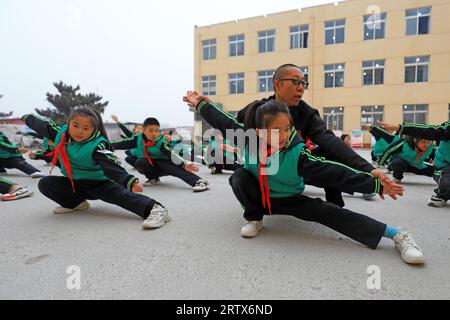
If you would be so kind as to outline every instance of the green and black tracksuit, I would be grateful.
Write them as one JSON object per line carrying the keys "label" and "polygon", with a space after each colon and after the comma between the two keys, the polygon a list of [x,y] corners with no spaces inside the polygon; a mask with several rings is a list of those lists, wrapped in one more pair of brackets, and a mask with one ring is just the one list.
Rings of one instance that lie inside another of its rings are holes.
{"label": "green and black tracksuit", "polygon": [[388,132],[381,128],[377,126],[372,126],[370,130],[369,131],[375,139],[375,144],[372,151],[371,152],[371,157],[372,161],[374,161],[379,162],[380,158],[390,144],[400,139],[400,136],[388,133]]}
{"label": "green and black tracksuit", "polygon": [[25,160],[20,152],[18,147],[11,142],[1,131],[0,133],[0,172],[6,172],[5,168],[10,169],[17,169],[29,175],[40,171],[27,162]]}
{"label": "green and black tracksuit", "polygon": [[[263,146],[259,146],[258,150],[248,151],[254,148],[247,145],[244,154],[245,163],[243,168],[236,170],[229,179],[230,184],[236,197],[244,208],[244,218],[250,221],[261,220],[265,214],[288,214],[303,220],[318,222],[335,230],[371,248],[375,249],[384,233],[386,225],[371,218],[318,199],[313,199],[303,195],[305,178],[313,179],[324,186],[331,185],[345,192],[382,193],[382,186],[378,180],[368,173],[356,170],[336,162],[313,156],[293,127],[288,145],[282,150],[271,154],[265,151]],[[196,109],[209,124],[225,135],[227,129],[242,130],[243,126],[232,116],[222,111],[209,103],[202,101],[197,105]]]}
{"label": "green and black tracksuit", "polygon": [[407,123],[401,124],[398,134],[405,134],[413,137],[436,141],[440,144],[435,153],[434,164],[436,170],[433,177],[438,184],[438,188],[435,190],[437,197],[438,197],[444,200],[450,200],[450,120],[440,125],[426,125]]}
{"label": "green and black tracksuit", "polygon": [[53,159],[55,149],[51,143],[49,143],[49,139],[38,134],[34,132],[29,132],[25,134],[43,140],[42,145],[42,150],[33,152],[34,158],[32,159],[37,160],[43,160],[48,163],[51,163]]}
{"label": "green and black tracksuit", "polygon": [[209,168],[215,167],[216,173],[220,173],[224,170],[234,171],[243,166],[238,162],[239,157],[237,152],[232,153],[228,151],[224,148],[224,144],[225,145],[233,146],[228,139],[223,139],[222,143],[218,143],[215,139],[211,139],[208,144],[206,150],[205,161]]}
{"label": "green and black tracksuit", "polygon": [[410,172],[419,175],[423,175],[432,177],[435,170],[434,166],[425,163],[426,160],[434,158],[435,151],[435,147],[432,143],[426,150],[420,150],[415,144],[413,138],[409,137],[396,141],[389,145],[379,160],[380,166],[389,163],[388,168],[393,171],[393,177],[399,180],[402,180],[405,172]]}
{"label": "green and black tracksuit", "polygon": [[187,164],[185,160],[170,149],[167,141],[161,131],[159,135],[155,140],[151,141],[142,133],[133,137],[117,142],[112,143],[114,149],[120,149],[124,150],[129,149],[135,149],[137,158],[133,165],[140,173],[145,175],[147,179],[151,180],[168,175],[177,177],[191,186],[195,185],[197,181],[201,179],[200,177],[184,169],[186,164]]}
{"label": "green and black tracksuit", "polygon": [[0,178],[0,194],[6,194],[10,192],[11,187],[15,185],[14,183],[8,180],[1,177]]}
{"label": "green and black tracksuit", "polygon": [[145,219],[147,218],[156,201],[144,195],[134,193],[130,190],[137,178],[127,173],[113,152],[110,143],[97,131],[87,140],[80,142],[73,141],[68,133],[66,125],[60,127],[46,118],[30,114],[23,117],[24,122],[39,134],[55,142],[57,159],[60,163],[60,167],[64,177],[49,176],[42,178],[39,182],[39,189],[46,196],[66,208],[74,208],[86,199],[93,200],[99,199],[109,203],[115,204],[136,214]]}
{"label": "green and black tracksuit", "polygon": [[[138,152],[137,149],[130,149],[125,151],[126,156],[125,161],[129,164],[134,167],[134,164],[138,158],[137,156]],[[135,135],[132,131],[128,129],[129,128],[120,122],[117,122],[117,124],[122,131],[124,135],[120,136],[124,139],[129,139],[134,137]]]}
{"label": "green and black tracksuit", "polygon": [[[330,160],[337,161],[353,168],[366,172],[370,172],[375,169],[372,165],[350,148],[347,147],[340,138],[336,137],[332,131],[327,129],[326,125],[319,113],[317,109],[311,107],[305,102],[302,99],[297,106],[290,106],[289,109],[294,122],[295,128],[303,139],[310,141],[320,147],[315,151],[315,155],[325,157]],[[340,192],[332,187],[325,187],[318,181],[314,179],[305,178],[305,183],[325,189],[326,200],[334,203],[342,207],[345,205]],[[275,94],[267,98],[253,102],[238,112],[237,121],[243,123],[245,114],[247,110],[255,105],[260,106],[271,99],[275,99]]]}

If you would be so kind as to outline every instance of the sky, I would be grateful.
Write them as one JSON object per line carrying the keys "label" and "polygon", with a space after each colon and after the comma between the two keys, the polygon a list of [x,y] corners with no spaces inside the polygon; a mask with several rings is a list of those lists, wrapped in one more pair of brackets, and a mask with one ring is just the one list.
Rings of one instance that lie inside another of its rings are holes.
{"label": "sky", "polygon": [[26,113],[34,112],[34,108],[45,108],[51,106],[46,100],[46,92],[56,93],[53,83],[61,80],[68,84],[81,87],[80,93],[95,92],[110,103],[104,114],[104,120],[111,121],[110,116],[115,113],[121,121],[141,122],[150,115],[172,126],[193,125],[193,115],[182,101],[183,94],[194,86],[194,25],[201,26],[334,2],[317,0],[222,0],[162,1],[126,0],[0,0],[0,93],[3,97],[0,101],[0,112],[14,111],[14,116],[20,116]]}

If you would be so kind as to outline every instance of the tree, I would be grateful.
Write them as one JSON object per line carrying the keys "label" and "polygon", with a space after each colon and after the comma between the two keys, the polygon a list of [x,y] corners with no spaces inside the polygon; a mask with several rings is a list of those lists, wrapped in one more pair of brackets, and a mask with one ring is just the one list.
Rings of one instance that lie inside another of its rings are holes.
{"label": "tree", "polygon": [[[0,117],[8,117],[12,115],[13,114],[12,110],[11,112],[7,113],[0,112]],[[4,96],[0,94],[0,99]]]}
{"label": "tree", "polygon": [[39,115],[52,119],[58,124],[65,124],[73,109],[77,107],[88,107],[96,110],[101,114],[103,113],[109,102],[100,102],[104,98],[93,93],[83,94],[78,93],[80,87],[78,84],[75,88],[60,81],[52,84],[58,89],[58,94],[47,93],[47,100],[52,106],[52,108],[40,109],[35,109]]}

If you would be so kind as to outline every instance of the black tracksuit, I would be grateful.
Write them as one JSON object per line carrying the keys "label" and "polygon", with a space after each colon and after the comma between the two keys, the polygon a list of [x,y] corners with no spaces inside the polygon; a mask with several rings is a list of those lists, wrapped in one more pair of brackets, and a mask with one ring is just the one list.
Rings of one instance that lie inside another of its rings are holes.
{"label": "black tracksuit", "polygon": [[[318,111],[310,106],[302,100],[297,106],[289,107],[290,112],[294,121],[294,125],[304,139],[309,138],[313,143],[318,145],[320,149],[320,155],[332,160],[339,162],[364,172],[369,172],[375,169],[374,167],[350,148],[347,147],[340,138],[336,137],[332,131],[327,129],[325,124]],[[332,187],[327,187],[325,190],[327,200],[343,207],[345,205],[340,192]],[[259,106],[272,99],[276,99],[274,95],[266,99],[258,100],[253,102],[240,111],[237,116],[237,121],[243,123],[246,110],[256,104]],[[314,181],[314,178],[310,179],[306,179],[305,183],[321,187],[323,187]]]}
{"label": "black tracksuit", "polygon": [[[317,199],[313,199],[301,194],[286,198],[270,198],[272,209],[272,214],[283,214],[290,215],[303,220],[318,222],[335,230],[371,248],[375,249],[383,235],[386,228],[385,224],[368,217],[340,207],[334,204]],[[296,174],[303,177],[313,179],[320,185],[332,185],[346,192],[356,192],[371,193],[376,191],[382,194],[382,187],[377,179],[370,175],[314,156],[305,147],[299,156]],[[262,194],[259,182],[251,172],[244,168],[239,168],[232,175],[229,180],[231,186],[236,197],[244,208],[244,218],[250,221],[261,220],[268,211],[261,201]],[[205,120],[213,127],[221,131],[224,136],[227,129],[244,129],[241,124],[230,119],[231,115],[227,115],[222,111],[207,103],[201,102],[197,107]],[[302,138],[298,137],[293,140],[292,145],[298,144]]]}

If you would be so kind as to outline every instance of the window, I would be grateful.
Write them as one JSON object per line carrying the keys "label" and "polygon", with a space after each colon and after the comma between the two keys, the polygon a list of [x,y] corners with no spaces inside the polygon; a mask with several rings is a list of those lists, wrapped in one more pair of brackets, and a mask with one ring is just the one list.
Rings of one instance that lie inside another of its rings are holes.
{"label": "window", "polygon": [[428,121],[428,105],[426,104],[417,104],[415,105],[404,105],[403,114],[403,122],[406,123],[426,124]]}
{"label": "window", "polygon": [[202,42],[203,60],[209,60],[216,59],[216,39],[211,39],[209,40],[203,40]]}
{"label": "window", "polygon": [[384,39],[385,37],[386,21],[386,13],[382,13],[379,15],[368,15],[364,16],[364,40]]}
{"label": "window", "polygon": [[405,57],[405,83],[422,82],[428,82],[428,73],[430,56],[420,56],[418,57]]}
{"label": "window", "polygon": [[294,26],[290,27],[290,49],[293,49],[308,48],[309,24],[305,24],[305,25]]}
{"label": "window", "polygon": [[303,66],[305,67],[300,67],[300,70],[303,72],[304,76],[304,80],[307,82],[309,82],[309,70],[307,66]]}
{"label": "window", "polygon": [[372,61],[363,61],[362,65],[363,77],[363,85],[377,85],[384,84],[384,72],[385,60],[374,60]]}
{"label": "window", "polygon": [[[377,121],[383,121],[384,119],[384,106],[380,106],[377,105],[373,106],[362,106],[361,109],[361,124],[377,124]],[[364,130],[366,129],[362,127],[363,131]]]}
{"label": "window", "polygon": [[324,116],[323,114],[324,120],[325,124],[326,122],[327,129],[332,130],[343,130],[344,112],[344,107],[325,107],[323,110]]}
{"label": "window", "polygon": [[205,96],[212,95],[216,95],[216,76],[203,76],[202,79],[202,95],[207,95]]}
{"label": "window", "polygon": [[244,55],[244,48],[245,50],[244,41],[244,34],[239,35],[229,36],[229,55],[232,56],[240,56]]}
{"label": "window", "polygon": [[325,44],[328,45],[335,44],[344,43],[345,39],[345,19],[341,19],[339,20],[329,21],[325,22]]}
{"label": "window", "polygon": [[344,85],[344,75],[345,65],[346,64],[343,63],[339,64],[330,64],[324,65],[325,77],[325,88],[339,87],[343,87]]}
{"label": "window", "polygon": [[264,71],[258,71],[258,92],[265,92],[274,91],[272,77],[273,79],[274,70],[268,70]]}
{"label": "window", "polygon": [[269,30],[267,31],[262,31],[258,32],[259,46],[259,53],[270,52],[276,51],[275,50],[275,30]]}
{"label": "window", "polygon": [[232,73],[234,74],[229,74],[229,94],[240,94],[244,93],[244,73]]}
{"label": "window", "polygon": [[422,7],[424,8],[410,9],[406,10],[406,35],[418,35],[429,34],[430,32],[431,7]]}

